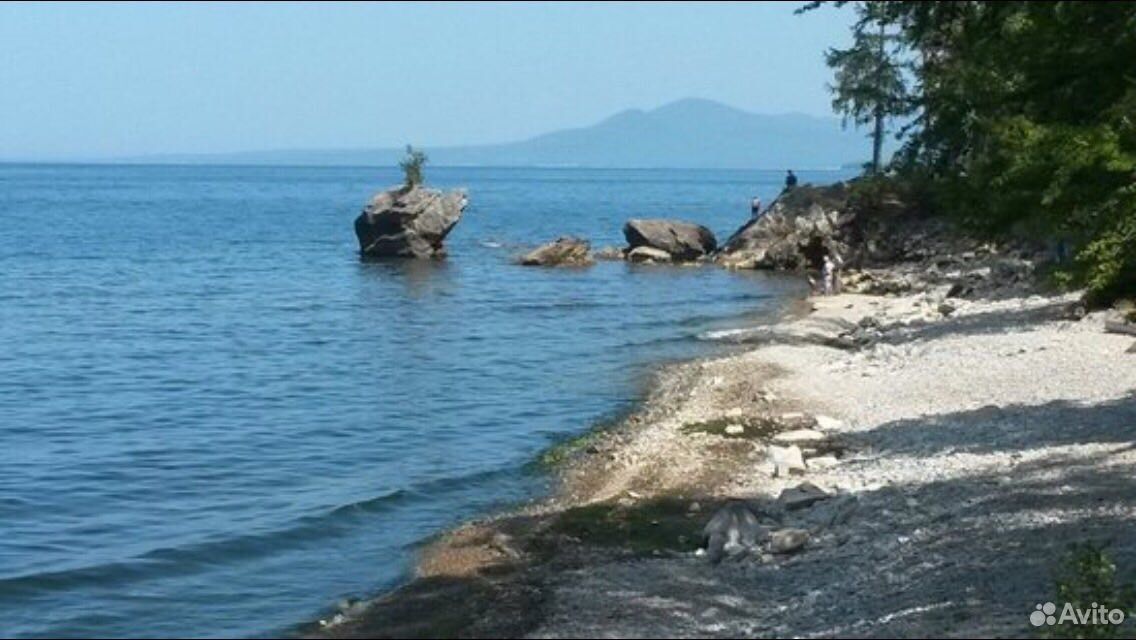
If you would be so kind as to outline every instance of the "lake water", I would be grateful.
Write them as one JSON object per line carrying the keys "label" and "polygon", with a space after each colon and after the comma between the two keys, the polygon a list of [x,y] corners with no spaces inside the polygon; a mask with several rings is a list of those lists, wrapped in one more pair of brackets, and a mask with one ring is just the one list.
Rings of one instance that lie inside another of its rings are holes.
{"label": "lake water", "polygon": [[[427,168],[433,186],[468,188],[472,203],[447,242],[451,256],[444,262],[360,262],[351,222],[373,190],[399,182],[395,171],[370,168],[0,165],[0,630],[3,636],[252,636],[287,632],[345,597],[372,594],[405,578],[416,543],[458,520],[538,495],[547,479],[530,463],[542,449],[634,404],[652,365],[715,349],[697,335],[754,322],[801,288],[795,280],[725,270],[602,263],[588,270],[523,269],[511,262],[523,247],[571,232],[590,238],[595,246],[622,243],[621,225],[629,217],[675,217],[702,222],[723,239],[747,218],[752,194],[770,202],[782,180],[781,172]],[[833,182],[849,172],[800,172],[803,181]]]}

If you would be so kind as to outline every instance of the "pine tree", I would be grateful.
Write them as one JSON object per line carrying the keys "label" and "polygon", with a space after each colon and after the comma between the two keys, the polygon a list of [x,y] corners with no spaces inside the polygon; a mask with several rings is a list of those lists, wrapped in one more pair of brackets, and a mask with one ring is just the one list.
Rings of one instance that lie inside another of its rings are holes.
{"label": "pine tree", "polygon": [[902,48],[897,37],[888,33],[882,2],[862,2],[855,5],[859,18],[853,31],[854,40],[852,46],[846,49],[830,49],[825,53],[826,63],[835,70],[835,83],[828,87],[834,96],[832,104],[834,110],[843,115],[845,127],[850,119],[856,126],[873,125],[871,173],[879,173],[883,141],[886,131],[887,121],[910,113],[912,109],[901,57]]}

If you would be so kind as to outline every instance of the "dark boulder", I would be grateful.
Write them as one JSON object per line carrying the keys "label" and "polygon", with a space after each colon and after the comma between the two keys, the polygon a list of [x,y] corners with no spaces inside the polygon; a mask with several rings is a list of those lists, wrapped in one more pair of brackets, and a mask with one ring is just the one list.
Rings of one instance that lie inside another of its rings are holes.
{"label": "dark boulder", "polygon": [[623,232],[628,244],[628,252],[640,247],[648,247],[664,251],[677,261],[692,261],[713,253],[717,247],[717,241],[712,232],[704,226],[675,220],[653,219],[631,219],[624,225]]}
{"label": "dark boulder", "polygon": [[367,257],[394,257],[435,258],[444,257],[443,240],[459,221],[467,203],[465,193],[458,191],[445,193],[416,186],[411,188],[399,187],[378,193],[370,201],[354,222],[361,253]]}

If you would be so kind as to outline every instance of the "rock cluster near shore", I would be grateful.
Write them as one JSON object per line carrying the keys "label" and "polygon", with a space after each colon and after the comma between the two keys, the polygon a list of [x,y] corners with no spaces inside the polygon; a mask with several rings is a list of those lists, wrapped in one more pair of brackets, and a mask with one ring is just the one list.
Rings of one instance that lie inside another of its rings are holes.
{"label": "rock cluster near shore", "polygon": [[465,194],[460,191],[443,192],[418,186],[410,187],[401,186],[375,194],[356,219],[354,225],[361,253],[365,257],[441,258],[445,255],[443,240],[459,221],[467,202]]}
{"label": "rock cluster near shore", "polygon": [[592,254],[588,241],[577,237],[565,236],[539,247],[520,257],[517,263],[527,266],[589,266],[596,260],[624,260],[634,263],[657,264],[691,262],[709,258],[717,248],[717,242],[712,232],[704,226],[676,220],[654,219],[631,219],[625,225],[623,231],[628,244],[626,248],[606,247]]}

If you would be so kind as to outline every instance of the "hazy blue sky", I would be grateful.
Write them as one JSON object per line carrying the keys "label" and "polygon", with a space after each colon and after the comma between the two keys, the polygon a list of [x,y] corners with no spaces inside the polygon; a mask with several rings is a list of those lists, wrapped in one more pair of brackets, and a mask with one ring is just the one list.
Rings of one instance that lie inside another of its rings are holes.
{"label": "hazy blue sky", "polygon": [[848,12],[828,9],[801,16],[792,15],[799,2],[778,3],[604,4],[220,4],[0,5],[0,158],[87,157],[146,153],[391,146],[409,141],[426,146],[510,141],[561,128],[587,125],[628,107],[651,108],[682,97],[709,97],[753,112],[830,114],[822,50],[847,41]]}

